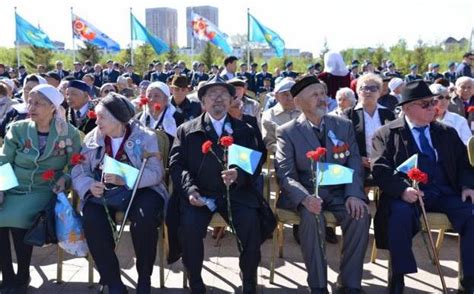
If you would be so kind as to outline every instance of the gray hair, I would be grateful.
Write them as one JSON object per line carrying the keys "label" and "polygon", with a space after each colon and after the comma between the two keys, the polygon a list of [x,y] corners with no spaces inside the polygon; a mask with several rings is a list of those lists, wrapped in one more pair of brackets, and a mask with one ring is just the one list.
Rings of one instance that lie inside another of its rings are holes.
{"label": "gray hair", "polygon": [[351,89],[347,87],[343,87],[345,88],[341,88],[337,91],[335,97],[337,101],[343,97],[347,98],[351,103],[351,104],[353,107],[356,103],[355,95],[352,89]]}
{"label": "gray hair", "polygon": [[472,78],[465,76],[461,76],[463,77],[459,77],[456,81],[455,86],[458,87],[463,83],[467,81],[468,81],[472,84],[470,85],[474,85],[474,80]]}

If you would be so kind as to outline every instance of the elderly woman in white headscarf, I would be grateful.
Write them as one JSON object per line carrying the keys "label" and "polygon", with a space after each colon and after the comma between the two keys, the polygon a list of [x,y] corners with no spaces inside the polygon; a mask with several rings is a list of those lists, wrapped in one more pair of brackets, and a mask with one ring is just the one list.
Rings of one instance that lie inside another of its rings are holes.
{"label": "elderly woman in white headscarf", "polygon": [[30,91],[36,86],[42,84],[47,84],[47,82],[44,78],[36,74],[32,74],[27,76],[24,80],[21,99],[23,103],[19,103],[12,106],[12,109],[6,113],[2,120],[0,124],[0,137],[4,137],[6,132],[7,126],[11,123],[19,120],[26,119],[28,111],[27,106]]}
{"label": "elderly woman in white headscarf", "polygon": [[[61,105],[64,99],[63,95],[54,87],[46,84],[36,86],[28,91],[27,109],[29,118],[12,123],[5,137],[4,144],[0,157],[0,166],[10,162],[19,185],[8,190],[0,192],[0,199],[3,198],[3,202],[0,206],[0,267],[3,277],[3,291],[10,293],[24,293],[29,283],[29,269],[33,247],[23,242],[26,233],[40,212],[51,203],[54,195],[67,189],[70,183],[70,176],[64,172],[71,169],[71,157],[80,150],[80,135],[76,128],[65,121]],[[18,268],[16,275],[13,269],[10,247],[10,234],[11,234],[16,252]]]}
{"label": "elderly woman in white headscarf", "polygon": [[162,129],[168,136],[171,148],[171,146],[176,135],[177,127],[184,122],[184,117],[181,113],[177,112],[175,107],[170,102],[170,88],[164,83],[157,81],[149,85],[146,91],[146,98],[142,100],[141,104],[143,111],[137,115],[137,119],[146,126],[152,129]]}
{"label": "elderly woman in white headscarf", "polygon": [[467,145],[468,140],[471,136],[471,131],[468,125],[467,119],[460,115],[456,113],[449,111],[448,109],[450,102],[450,98],[448,89],[440,84],[433,84],[429,87],[431,92],[437,96],[434,97],[437,102],[436,109],[436,114],[435,119],[445,124],[454,128],[465,145]]}
{"label": "elderly woman in white headscarf", "polygon": [[324,58],[324,71],[318,75],[318,79],[324,81],[327,86],[328,90],[327,92],[329,97],[335,98],[337,91],[341,88],[346,87],[350,87],[350,73],[345,64],[342,55],[338,52],[328,52]]}

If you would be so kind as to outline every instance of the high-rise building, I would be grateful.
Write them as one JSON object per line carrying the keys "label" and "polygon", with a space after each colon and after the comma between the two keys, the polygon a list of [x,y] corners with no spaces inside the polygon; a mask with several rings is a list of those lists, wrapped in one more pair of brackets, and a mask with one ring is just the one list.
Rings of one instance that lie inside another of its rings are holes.
{"label": "high-rise building", "polygon": [[[201,52],[204,47],[205,43],[206,42],[195,39],[192,42],[192,30],[191,26],[192,16],[191,17],[192,12],[196,13],[202,16],[207,19],[218,27],[219,23],[218,22],[218,8],[211,6],[196,6],[192,7],[186,7],[186,20],[187,42],[187,47],[194,47],[195,53]],[[192,45],[194,41],[194,46]]]}
{"label": "high-rise building", "polygon": [[177,45],[177,28],[178,26],[177,11],[176,9],[161,7],[163,8],[148,8],[145,10],[146,14],[146,27],[155,35],[171,46]]}

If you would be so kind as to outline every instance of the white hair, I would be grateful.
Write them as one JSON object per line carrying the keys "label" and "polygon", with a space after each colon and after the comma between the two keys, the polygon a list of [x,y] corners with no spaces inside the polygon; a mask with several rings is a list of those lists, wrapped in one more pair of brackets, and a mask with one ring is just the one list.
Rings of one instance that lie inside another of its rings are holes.
{"label": "white hair", "polygon": [[456,80],[455,86],[458,87],[465,82],[468,81],[472,84],[470,85],[474,84],[474,80],[470,77],[464,76],[460,77]]}
{"label": "white hair", "polygon": [[347,87],[343,87],[345,88],[341,88],[337,91],[335,97],[337,101],[343,97],[347,98],[351,103],[352,106],[354,106],[356,102],[355,95],[352,89],[351,89]]}

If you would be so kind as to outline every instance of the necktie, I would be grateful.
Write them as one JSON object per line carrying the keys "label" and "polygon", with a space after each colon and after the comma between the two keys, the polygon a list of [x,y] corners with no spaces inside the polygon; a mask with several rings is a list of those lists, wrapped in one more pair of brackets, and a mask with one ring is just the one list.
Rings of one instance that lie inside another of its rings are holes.
{"label": "necktie", "polygon": [[434,150],[430,145],[427,138],[424,133],[427,126],[423,126],[425,127],[415,127],[414,129],[419,133],[419,137],[420,147],[423,154],[427,156],[432,161],[436,161],[436,155]]}

